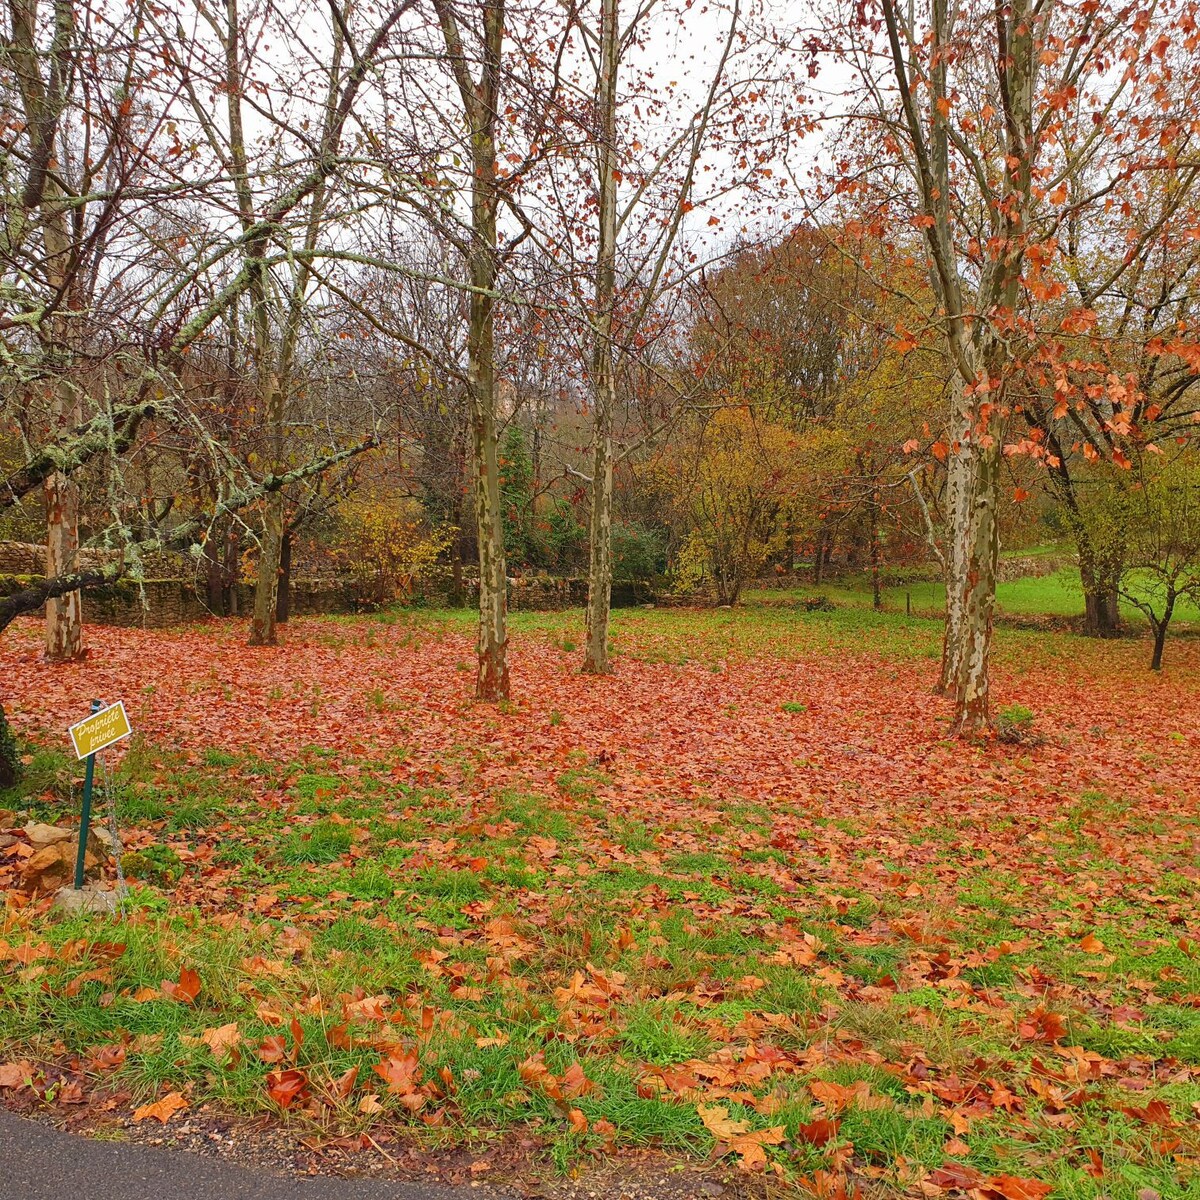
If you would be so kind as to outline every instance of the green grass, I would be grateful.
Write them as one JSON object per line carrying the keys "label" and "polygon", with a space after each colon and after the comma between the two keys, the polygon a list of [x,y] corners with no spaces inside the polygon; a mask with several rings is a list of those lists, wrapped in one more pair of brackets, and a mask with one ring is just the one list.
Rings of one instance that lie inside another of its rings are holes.
{"label": "green grass", "polygon": [[[109,1080],[139,1103],[170,1090],[239,1114],[278,1113],[267,1078],[280,1066],[305,1072],[313,1118],[331,1133],[380,1128],[467,1146],[525,1137],[553,1166],[568,1171],[609,1142],[702,1156],[715,1148],[699,1109],[719,1105],[752,1130],[786,1130],[765,1152],[789,1185],[828,1169],[847,1169],[879,1198],[914,1194],[922,1175],[948,1162],[1052,1183],[1051,1200],[1138,1200],[1141,1191],[1199,1200],[1200,968],[1193,913],[1200,814],[1164,791],[1193,728],[1180,713],[1181,741],[1134,742],[1151,782],[1138,794],[1073,773],[1070,740],[1027,751],[1049,757],[1055,787],[1027,775],[1026,747],[955,751],[965,771],[948,794],[932,774],[913,795],[894,795],[883,754],[873,790],[847,788],[855,758],[830,767],[812,731],[833,720],[871,731],[871,700],[903,667],[938,655],[939,622],[850,604],[831,613],[760,606],[731,611],[629,610],[613,621],[617,656],[642,668],[682,661],[729,673],[765,658],[793,665],[827,653],[842,673],[825,699],[810,696],[811,676],[789,666],[778,695],[716,693],[710,736],[678,770],[645,783],[626,759],[597,756],[584,711],[536,694],[503,711],[464,704],[461,724],[434,756],[456,782],[435,786],[423,777],[418,716],[400,745],[361,751],[300,746],[282,763],[224,749],[191,757],[139,742],[116,775],[122,823],[142,869],[126,921],[49,917],[32,907],[10,907],[0,926],[0,1062],[23,1057],[53,1079]],[[807,762],[814,793],[736,786],[705,772],[716,753],[736,755],[719,737],[750,710],[751,728]],[[354,655],[366,628],[408,645],[470,635],[470,614],[422,614],[312,622],[320,637]],[[1096,678],[1117,687],[1116,652],[1063,633],[1005,629],[996,653],[1003,664],[1088,659]],[[35,752],[26,783],[0,803],[49,820],[72,812],[77,771],[65,758]],[[579,613],[514,614],[514,636],[562,646],[581,622]],[[419,1092],[390,1094],[376,1067],[413,1051]],[[509,763],[496,748],[506,722],[553,747]],[[216,1061],[201,1035],[234,1022],[241,1039],[237,1061]],[[184,968],[198,972],[203,988],[193,1005],[162,993]],[[806,1141],[802,1130],[823,1115],[840,1123],[827,1146]],[[330,1081],[359,1069],[347,1100],[328,1099]],[[1138,1116],[1152,1100],[1166,1105],[1170,1127]],[[555,1095],[577,1063],[586,1083],[573,1095]],[[844,1106],[820,1098],[821,1083],[853,1092]],[[377,1118],[359,1110],[368,1095],[382,1107]],[[101,1066],[100,1047],[125,1060]],[[1097,771],[1117,754],[1103,743]]]}
{"label": "green grass", "polygon": [[[1081,617],[1083,613],[1083,595],[1077,569],[1068,565],[1051,574],[998,583],[996,591],[997,613],[1002,616],[1025,617]],[[784,589],[747,589],[742,596],[745,604],[799,603],[813,596],[826,596],[835,604],[858,608],[872,604],[869,577],[857,576],[850,580]],[[882,590],[885,609],[904,611],[908,599],[915,613],[940,613],[945,607],[945,589],[943,583],[933,580],[918,580]],[[1174,620],[1181,625],[1200,622],[1200,609],[1194,601],[1184,598],[1177,603]],[[1135,605],[1122,598],[1120,605],[1121,619],[1138,632],[1146,623],[1146,618]]]}

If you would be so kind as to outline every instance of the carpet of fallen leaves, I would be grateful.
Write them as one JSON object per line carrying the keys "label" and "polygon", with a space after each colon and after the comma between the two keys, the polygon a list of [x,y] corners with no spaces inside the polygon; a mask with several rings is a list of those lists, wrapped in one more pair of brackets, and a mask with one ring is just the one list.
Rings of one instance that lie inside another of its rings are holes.
{"label": "carpet of fallen leaves", "polygon": [[[41,898],[18,892],[21,841],[0,856],[0,885],[13,888],[1,937],[0,1089],[47,1093],[49,1051],[73,1065],[56,1079],[57,1103],[84,1102],[91,1089],[153,1121],[213,1100],[304,1115],[330,1139],[409,1122],[427,1132],[518,1124],[567,1157],[633,1142],[706,1149],[750,1172],[772,1172],[818,1195],[967,1195],[979,1200],[1200,1197],[1200,945],[1194,893],[1200,876],[1200,642],[1173,645],[1168,672],[1146,673],[1143,645],[1003,633],[995,692],[1037,714],[1037,738],[1022,745],[966,745],[947,739],[945,703],[931,695],[930,623],[913,622],[914,651],[873,650],[869,630],[831,647],[810,636],[818,616],[736,612],[718,617],[634,612],[620,619],[616,675],[600,680],[578,673],[573,616],[529,620],[512,640],[514,702],[497,707],[473,703],[470,626],[438,615],[291,622],[281,649],[248,649],[237,623],[166,632],[90,629],[87,661],[60,668],[40,662],[36,625],[16,625],[0,644],[4,702],[16,732],[39,746],[58,743],[92,698],[124,700],[140,739],[118,776],[132,810],[127,847],[169,850],[180,874],[144,888],[124,933],[51,919]],[[55,1029],[55,1013],[94,993],[95,1019]],[[384,957],[358,927],[391,939]],[[173,820],[173,805],[190,803],[199,815]]]}

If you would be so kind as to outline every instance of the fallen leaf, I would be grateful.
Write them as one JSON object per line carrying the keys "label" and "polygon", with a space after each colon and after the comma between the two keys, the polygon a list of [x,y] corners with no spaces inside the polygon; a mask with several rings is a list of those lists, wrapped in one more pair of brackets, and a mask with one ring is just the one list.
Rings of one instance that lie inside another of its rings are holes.
{"label": "fallen leaf", "polygon": [[0,1088],[9,1089],[15,1089],[25,1086],[31,1079],[33,1075],[33,1067],[27,1060],[17,1060],[9,1063],[0,1064]]}
{"label": "fallen leaf", "polygon": [[989,1177],[986,1188],[997,1193],[1005,1200],[1040,1200],[1051,1193],[1054,1189],[1053,1185],[1031,1179],[1005,1175]]}
{"label": "fallen leaf", "polygon": [[302,1098],[307,1089],[307,1074],[302,1070],[293,1068],[270,1073],[266,1078],[268,1095],[282,1108],[287,1110],[297,1099]]}
{"label": "fallen leaf", "polygon": [[185,1004],[193,1004],[201,990],[201,981],[199,975],[194,971],[187,968],[182,968],[178,982],[163,979],[161,986],[161,994]]}
{"label": "fallen leaf", "polygon": [[240,1044],[241,1038],[237,1021],[223,1025],[205,1029],[200,1036],[200,1040],[208,1046],[214,1057],[220,1060],[225,1058]]}
{"label": "fallen leaf", "polygon": [[135,1124],[151,1118],[163,1124],[167,1123],[173,1116],[189,1107],[189,1102],[179,1091],[172,1091],[157,1101],[143,1106],[135,1110],[132,1118]]}

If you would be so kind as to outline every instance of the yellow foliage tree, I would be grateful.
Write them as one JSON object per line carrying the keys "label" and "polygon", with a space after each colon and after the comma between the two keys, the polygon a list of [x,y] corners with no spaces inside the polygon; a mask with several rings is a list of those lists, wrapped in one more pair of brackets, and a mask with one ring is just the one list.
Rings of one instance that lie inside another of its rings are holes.
{"label": "yellow foliage tree", "polygon": [[411,597],[417,584],[430,576],[449,547],[452,530],[428,530],[420,505],[416,501],[389,490],[372,487],[358,492],[340,502],[337,509],[341,561],[351,580],[360,604],[377,607]]}
{"label": "yellow foliage tree", "polygon": [[749,406],[725,406],[706,420],[698,420],[677,439],[657,470],[659,487],[667,497],[677,528],[687,531],[674,561],[674,574],[681,591],[709,584],[719,604],[735,603],[745,582],[759,573],[771,557],[786,546],[790,515],[805,499],[806,466],[829,434],[798,434],[777,424],[758,420]]}

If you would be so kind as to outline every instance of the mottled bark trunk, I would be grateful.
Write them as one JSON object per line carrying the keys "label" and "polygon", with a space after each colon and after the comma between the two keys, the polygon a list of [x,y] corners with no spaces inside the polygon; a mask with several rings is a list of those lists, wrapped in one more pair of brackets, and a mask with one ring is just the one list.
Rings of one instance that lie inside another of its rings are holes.
{"label": "mottled bark trunk", "polygon": [[[494,409],[484,396],[494,400],[494,390],[484,384],[485,390],[479,394],[472,388],[472,428],[475,457],[475,503],[480,575],[476,699],[491,701],[506,699],[511,692],[507,657],[507,583]],[[478,375],[491,376],[490,360],[487,369]],[[477,371],[472,369],[473,382],[478,382]],[[491,317],[487,319],[489,343]]]}
{"label": "mottled bark trunk", "polygon": [[268,498],[264,515],[249,644],[253,646],[270,646],[278,644],[276,630],[280,561],[283,533],[283,515],[284,501],[282,495],[277,493]]}
{"label": "mottled bark trunk", "polygon": [[[23,192],[5,197],[17,201],[6,216],[7,231],[39,229],[45,256],[38,269],[44,271],[53,311],[42,324],[33,326],[51,370],[62,371],[54,392],[49,434],[52,441],[65,429],[83,423],[82,398],[69,376],[77,361],[79,331],[70,314],[82,312],[87,304],[72,217],[83,222],[85,208],[67,202],[57,175],[58,137],[66,104],[64,88],[72,71],[75,6],[62,2],[51,7],[53,39],[43,51],[37,45],[38,22],[49,14],[39,5],[27,2],[10,4],[10,36],[5,47],[6,66],[13,70],[23,118],[31,136],[34,159],[22,168],[28,171]],[[47,578],[75,571],[78,550],[78,488],[68,476],[59,472],[45,479]],[[84,654],[80,593],[74,592],[46,602],[45,657],[52,662],[70,661]]]}
{"label": "mottled bark trunk", "polygon": [[[73,572],[78,564],[78,488],[67,476],[56,473],[47,479],[45,487],[47,529],[45,574],[49,578]],[[45,657],[49,662],[64,662],[76,660],[84,655],[81,592],[75,591],[46,602]]]}
{"label": "mottled bark trunk", "polygon": [[997,509],[1000,462],[1000,442],[994,438],[988,446],[972,445],[967,457],[971,465],[970,484],[961,526],[953,531],[953,539],[957,544],[957,572],[952,581],[958,615],[957,638],[952,652],[955,707],[953,731],[970,736],[986,730],[990,724],[990,700],[989,675],[999,543]]}
{"label": "mottled bark trunk", "polygon": [[[585,673],[604,674],[611,670],[609,651],[609,632],[612,582],[612,530],[611,525],[613,474],[611,409],[604,420],[597,410],[592,460],[592,507],[589,532],[589,565],[586,619],[586,639],[583,667]],[[611,395],[605,402],[606,407],[611,401]]]}
{"label": "mottled bark trunk", "polygon": [[[510,681],[507,660],[507,581],[497,435],[494,348],[494,301],[491,295],[478,291],[471,293],[468,339],[469,377],[468,397],[470,406],[474,470],[475,512],[480,575],[476,694],[478,700],[498,701],[509,697]],[[475,246],[472,256],[472,279],[477,288],[493,289],[495,282],[496,211],[494,205],[495,147],[480,154],[484,168],[477,170],[475,186]]]}
{"label": "mottled bark trunk", "polygon": [[497,209],[499,204],[496,135],[501,78],[505,12],[503,0],[494,0],[482,9],[482,59],[478,81],[472,78],[455,11],[443,0],[433,0],[469,127],[472,166],[471,241],[468,262],[471,286],[468,333],[468,397],[472,437],[475,510],[480,576],[476,695],[479,700],[496,701],[509,697],[510,681],[507,660],[507,584],[497,442],[494,318],[495,290],[499,266]]}
{"label": "mottled bark trunk", "polygon": [[616,155],[616,115],[619,30],[617,0],[601,0],[600,61],[597,83],[598,142],[597,147],[598,198],[598,240],[594,295],[592,371],[593,381],[593,428],[591,506],[586,637],[583,665],[585,673],[602,674],[610,671],[609,634],[612,576],[613,425],[615,404],[615,368],[612,342],[615,298],[615,263],[617,226]]}
{"label": "mottled bark trunk", "polygon": [[973,475],[970,444],[961,440],[969,435],[969,419],[962,415],[961,380],[955,379],[957,400],[954,409],[954,444],[951,450],[947,470],[948,537],[945,552],[945,619],[940,677],[935,689],[936,694],[953,694],[960,671],[964,641],[963,632],[965,618],[963,582],[965,578],[964,537],[970,505]]}

